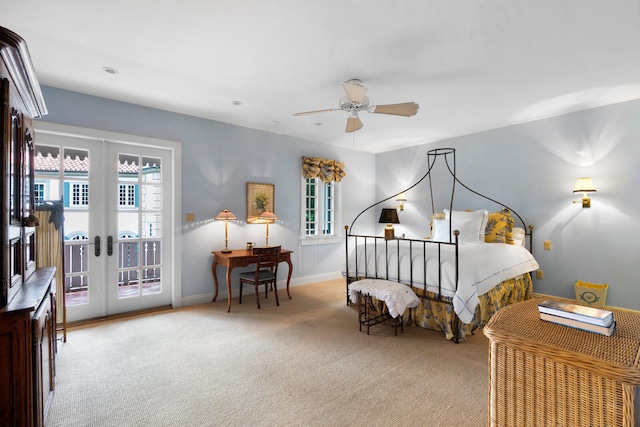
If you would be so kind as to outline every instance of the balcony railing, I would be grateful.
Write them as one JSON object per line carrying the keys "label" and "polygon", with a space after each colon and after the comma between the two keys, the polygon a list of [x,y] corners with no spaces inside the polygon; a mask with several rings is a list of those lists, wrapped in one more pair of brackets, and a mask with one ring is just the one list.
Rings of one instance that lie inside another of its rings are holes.
{"label": "balcony railing", "polygon": [[[157,293],[161,291],[161,243],[157,240],[142,241],[134,240],[119,242],[117,251],[118,261],[118,298]],[[89,278],[89,259],[92,255],[89,240],[67,240],[64,245],[65,275],[65,291],[67,298],[67,305],[83,304],[88,302]],[[138,254],[138,248],[142,245],[142,253]],[[139,283],[143,284],[140,291]]]}

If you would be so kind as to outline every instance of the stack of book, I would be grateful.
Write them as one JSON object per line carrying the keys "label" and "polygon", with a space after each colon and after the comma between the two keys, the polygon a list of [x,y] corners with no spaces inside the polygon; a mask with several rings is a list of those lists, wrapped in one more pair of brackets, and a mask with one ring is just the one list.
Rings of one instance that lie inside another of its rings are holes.
{"label": "stack of book", "polygon": [[552,322],[608,336],[612,335],[615,329],[615,321],[613,312],[592,307],[584,306],[552,300],[546,300],[538,304],[541,319]]}

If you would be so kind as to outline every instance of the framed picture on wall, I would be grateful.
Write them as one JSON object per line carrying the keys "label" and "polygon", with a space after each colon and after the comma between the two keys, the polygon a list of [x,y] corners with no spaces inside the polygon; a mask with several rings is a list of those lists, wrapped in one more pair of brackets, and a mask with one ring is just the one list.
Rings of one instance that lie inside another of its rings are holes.
{"label": "framed picture on wall", "polygon": [[258,222],[258,216],[265,211],[268,210],[272,212],[274,211],[274,205],[275,185],[271,184],[253,183],[247,183],[247,223],[253,223]]}

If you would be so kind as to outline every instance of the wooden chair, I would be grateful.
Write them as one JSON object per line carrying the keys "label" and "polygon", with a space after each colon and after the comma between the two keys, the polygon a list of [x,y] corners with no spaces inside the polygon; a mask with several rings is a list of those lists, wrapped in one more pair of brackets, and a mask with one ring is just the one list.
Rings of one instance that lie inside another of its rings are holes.
{"label": "wooden chair", "polygon": [[264,284],[265,288],[265,298],[268,298],[268,293],[269,285],[273,285],[276,301],[276,305],[279,306],[279,302],[277,290],[277,273],[279,261],[279,257],[281,246],[274,247],[254,248],[252,253],[257,256],[255,272],[245,272],[240,274],[240,280],[239,301],[240,305],[242,302],[243,284],[254,284],[258,310],[260,309],[259,286]]}

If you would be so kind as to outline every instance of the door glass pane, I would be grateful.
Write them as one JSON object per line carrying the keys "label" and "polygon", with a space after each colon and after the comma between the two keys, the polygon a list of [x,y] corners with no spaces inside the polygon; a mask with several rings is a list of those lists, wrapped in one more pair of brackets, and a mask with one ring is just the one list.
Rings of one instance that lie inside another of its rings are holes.
{"label": "door glass pane", "polygon": [[142,162],[143,167],[142,172],[142,183],[159,183],[162,181],[161,160],[160,158],[148,157],[143,157]]}
{"label": "door glass pane", "polygon": [[36,171],[49,174],[56,177],[59,175],[60,169],[60,148],[58,147],[41,145],[37,144],[36,147]]}
{"label": "door glass pane", "polygon": [[136,240],[135,242],[120,242],[118,245],[118,253],[119,267],[124,268],[139,267],[138,254],[139,244]]}
{"label": "door glass pane", "polygon": [[65,275],[65,297],[66,306],[81,305],[89,303],[88,287],[89,277],[88,275],[78,275],[80,276]]}
{"label": "door glass pane", "polygon": [[65,177],[81,178],[85,179],[88,178],[89,166],[89,152],[86,150],[73,149],[69,148],[64,148],[64,162],[63,171]]}
{"label": "door glass pane", "polygon": [[142,190],[141,201],[143,210],[162,210],[162,186],[158,185],[143,185]]}
{"label": "door glass pane", "polygon": [[136,212],[118,212],[118,240],[127,239],[136,239],[140,236],[138,219],[140,215]]}
{"label": "door glass pane", "polygon": [[142,226],[143,224],[142,236],[143,238],[152,237],[161,237],[161,223],[162,213],[148,213],[142,213]]}
{"label": "door glass pane", "polygon": [[143,243],[142,264],[144,266],[159,266],[161,263],[161,240],[145,240]]}
{"label": "door glass pane", "polygon": [[89,247],[88,243],[81,242],[85,239],[80,238],[72,240],[65,240],[65,244],[64,248],[65,252],[64,256],[65,270],[65,288],[66,306],[89,304],[89,274]]}
{"label": "door glass pane", "polygon": [[140,293],[140,289],[138,277],[138,270],[122,270],[118,272],[118,298],[122,299],[123,298],[137,297]]}
{"label": "door glass pane", "polygon": [[[65,290],[66,304],[69,306],[86,304],[90,303],[89,294],[89,266],[90,248],[88,243],[89,235],[89,150],[69,148],[63,148],[62,172],[63,178],[62,198],[64,202],[65,216],[64,230],[65,252]],[[41,170],[36,172],[41,177],[60,178],[53,175],[59,173],[60,163],[59,150],[52,147],[43,147],[39,148],[41,156],[37,157],[37,162],[42,159]],[[52,179],[45,183],[45,187],[50,189],[51,195],[59,195],[59,191],[53,188],[59,184],[59,179]]]}
{"label": "door glass pane", "polygon": [[119,152],[118,157],[118,276],[118,299],[140,296],[142,287],[140,281],[141,272],[140,268],[140,261],[141,237],[148,234],[145,221],[144,214],[141,214],[142,204],[145,204],[145,190],[140,181],[144,176],[140,171],[140,165],[145,165],[145,159],[141,164],[140,156]]}
{"label": "door glass pane", "polygon": [[136,155],[131,155],[119,153],[118,158],[118,173],[120,181],[132,181],[137,182],[139,178],[139,157]]}
{"label": "door glass pane", "polygon": [[162,292],[161,275],[161,235],[163,199],[162,186],[162,159],[157,157],[118,153],[118,268],[119,272],[118,291],[118,298],[128,298],[143,295],[157,294]]}
{"label": "door glass pane", "polygon": [[61,168],[60,148],[50,146],[36,145],[35,162],[35,184],[36,198],[38,201],[49,200],[60,200],[61,196],[60,182]]}
{"label": "door glass pane", "polygon": [[142,284],[143,285],[142,292],[143,295],[147,295],[162,292],[161,279],[161,269],[160,267],[162,259],[161,254],[161,240],[145,240],[143,243],[143,250],[141,255],[141,259],[143,267],[142,272],[143,277]]}
{"label": "door glass pane", "polygon": [[139,267],[139,245],[138,241],[118,242],[118,271],[118,298],[125,298],[138,296],[140,294],[139,271],[135,268]]}
{"label": "door glass pane", "polygon": [[161,273],[161,267],[155,267],[153,268],[146,268],[142,270],[143,274],[142,287],[142,294],[145,295],[157,294],[162,292]]}

